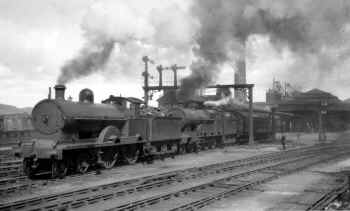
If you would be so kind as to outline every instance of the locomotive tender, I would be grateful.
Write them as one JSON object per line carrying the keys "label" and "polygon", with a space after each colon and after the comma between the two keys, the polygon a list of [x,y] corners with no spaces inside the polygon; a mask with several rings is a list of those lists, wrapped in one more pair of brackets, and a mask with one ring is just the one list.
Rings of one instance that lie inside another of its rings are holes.
{"label": "locomotive tender", "polygon": [[[244,114],[231,109],[224,109],[204,107],[174,107],[159,115],[141,115],[140,110],[141,101],[135,98],[111,97],[101,103],[94,103],[94,96],[92,91],[84,88],[79,95],[79,102],[74,102],[64,99],[65,85],[55,85],[56,94],[54,99],[45,99],[36,104],[32,112],[33,125],[39,134],[32,142],[23,143],[21,147],[21,155],[23,159],[25,173],[30,177],[36,174],[45,173],[50,173],[52,177],[63,177],[70,171],[85,173],[91,167],[98,167],[111,168],[121,162],[132,164],[142,159],[157,156],[173,156],[177,154],[196,151],[235,143],[239,139],[244,139],[247,133],[247,118]],[[253,119],[261,122],[254,132],[265,134],[263,137],[270,135],[270,116]]]}

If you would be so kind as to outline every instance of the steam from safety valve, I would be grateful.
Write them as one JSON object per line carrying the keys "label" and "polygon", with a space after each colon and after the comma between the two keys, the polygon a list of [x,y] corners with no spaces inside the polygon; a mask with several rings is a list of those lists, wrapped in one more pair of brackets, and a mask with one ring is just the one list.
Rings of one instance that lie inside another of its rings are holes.
{"label": "steam from safety valve", "polygon": [[214,107],[230,105],[242,106],[245,104],[241,101],[233,98],[231,90],[228,88],[217,88],[216,93],[216,98],[217,96],[218,100],[209,100],[203,103],[207,106],[212,106]]}

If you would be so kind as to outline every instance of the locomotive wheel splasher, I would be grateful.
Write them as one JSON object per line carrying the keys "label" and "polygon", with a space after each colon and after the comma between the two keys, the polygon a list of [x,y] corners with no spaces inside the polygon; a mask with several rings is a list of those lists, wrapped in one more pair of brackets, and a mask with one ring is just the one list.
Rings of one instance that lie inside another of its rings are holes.
{"label": "locomotive wheel splasher", "polygon": [[[101,149],[101,150],[98,155],[98,163],[100,163],[104,168],[109,169],[115,166],[120,154],[118,149],[116,148],[113,148],[109,149]],[[112,142],[110,141],[116,142],[120,136],[120,130],[116,127],[112,125],[108,125],[110,126],[105,127],[100,133],[97,140],[97,143],[101,144],[105,142]]]}
{"label": "locomotive wheel splasher", "polygon": [[105,127],[100,133],[98,137],[97,142],[98,143],[102,144],[102,143],[110,141],[116,141],[120,135],[120,130],[116,127],[112,125]]}

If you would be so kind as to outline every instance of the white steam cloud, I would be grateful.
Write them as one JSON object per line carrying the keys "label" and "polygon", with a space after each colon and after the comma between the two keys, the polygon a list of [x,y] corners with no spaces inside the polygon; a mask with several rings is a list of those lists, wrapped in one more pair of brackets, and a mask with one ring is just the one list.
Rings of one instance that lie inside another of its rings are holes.
{"label": "white steam cloud", "polygon": [[177,1],[162,2],[157,0],[149,1],[143,3],[135,0],[128,1],[116,0],[110,0],[106,1],[100,1],[92,5],[90,9],[83,20],[82,27],[87,41],[85,45],[77,55],[63,66],[57,82],[64,84],[97,71],[105,71],[112,68],[114,72],[125,74],[134,74],[139,68],[142,54],[152,53],[152,57],[160,58],[171,57],[182,60],[186,59],[183,54],[190,53],[190,49],[194,42],[193,38],[198,26],[188,11],[187,7]]}
{"label": "white steam cloud", "polygon": [[[71,81],[98,71],[107,72],[107,75],[114,74],[139,76],[142,63],[141,59],[143,55],[148,55],[158,61],[172,63],[191,63],[191,75],[182,81],[182,88],[179,95],[187,98],[194,94],[196,89],[215,81],[222,66],[228,63],[232,64],[244,51],[245,45],[248,41],[247,49],[248,61],[254,66],[254,52],[249,52],[252,48],[249,42],[252,37],[260,36],[268,41],[276,52],[282,55],[288,55],[290,63],[284,68],[288,70],[283,76],[298,86],[308,84],[317,85],[325,82],[335,73],[350,67],[350,42],[348,38],[350,34],[350,1],[346,0],[318,1],[320,0],[229,0],[194,0],[189,2],[184,0],[163,1],[159,0],[144,1],[134,0],[125,1],[121,0],[108,0],[95,2],[86,14],[81,25],[86,39],[86,43],[78,54],[63,66],[58,79],[58,83],[67,83]],[[350,84],[341,78],[335,79],[346,85]]]}

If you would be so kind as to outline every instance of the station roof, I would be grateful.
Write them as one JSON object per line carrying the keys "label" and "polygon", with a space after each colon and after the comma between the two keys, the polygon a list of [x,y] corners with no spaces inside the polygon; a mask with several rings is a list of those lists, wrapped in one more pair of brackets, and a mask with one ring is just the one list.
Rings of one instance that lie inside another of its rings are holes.
{"label": "station roof", "polygon": [[339,98],[328,92],[323,91],[319,89],[313,89],[306,92],[303,92],[298,94],[289,100],[283,101],[279,104],[277,110],[282,111],[290,111],[315,110],[320,108],[322,102],[326,102],[327,110],[334,111],[350,111],[350,103],[348,102],[341,101]]}
{"label": "station roof", "polygon": [[292,98],[288,100],[281,102],[281,104],[318,104],[322,101],[326,101],[329,104],[334,104],[341,103],[341,100],[337,97],[328,92],[323,91],[318,89],[313,89],[306,92],[299,93]]}

